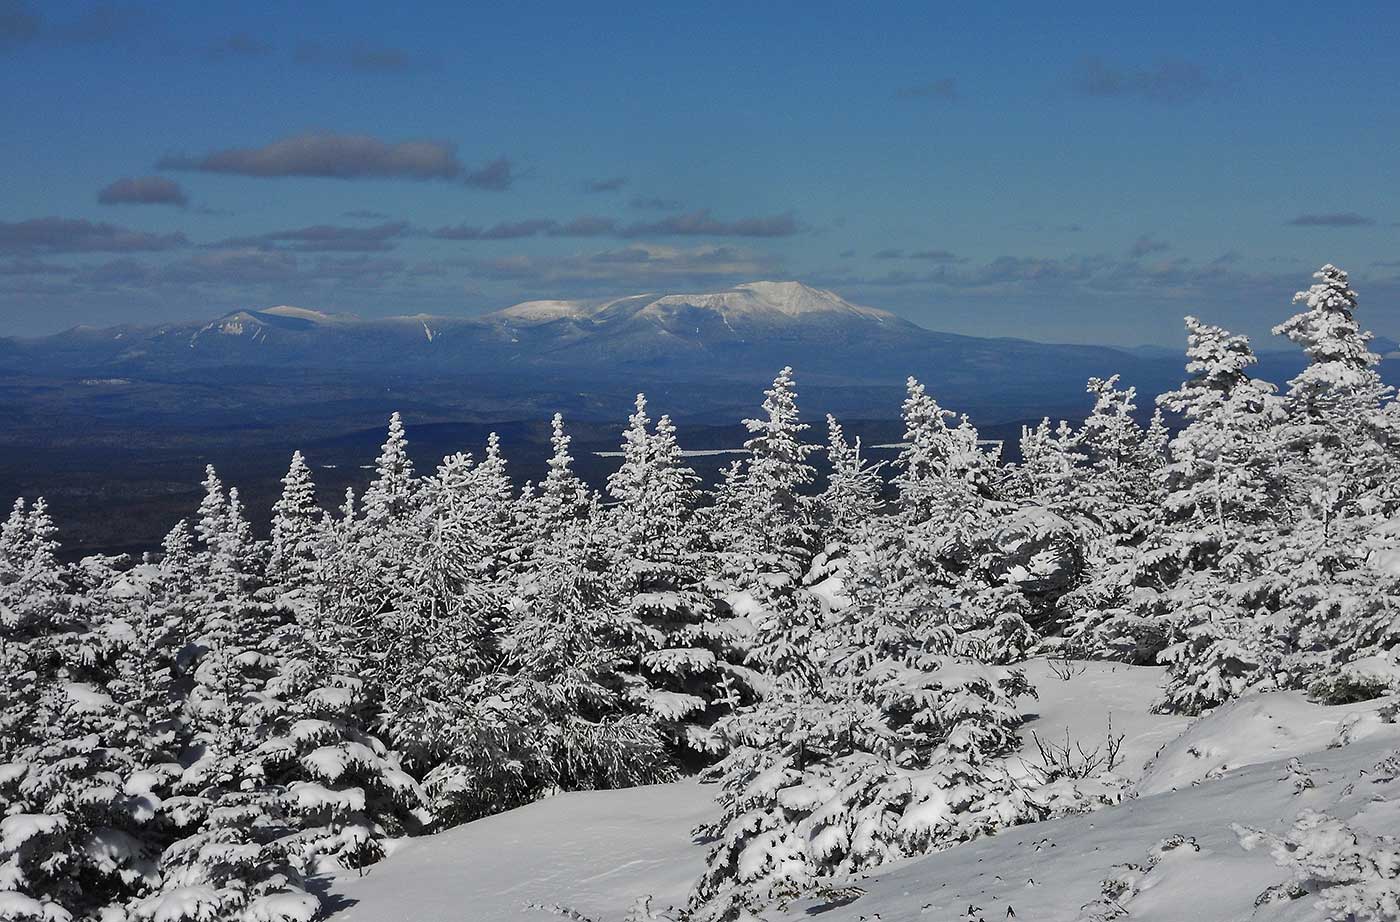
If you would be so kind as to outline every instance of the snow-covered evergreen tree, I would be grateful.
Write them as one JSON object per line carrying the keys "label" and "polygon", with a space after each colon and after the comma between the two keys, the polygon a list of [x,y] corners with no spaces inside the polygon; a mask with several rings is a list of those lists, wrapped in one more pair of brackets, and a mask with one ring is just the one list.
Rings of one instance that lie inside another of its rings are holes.
{"label": "snow-covered evergreen tree", "polygon": [[1178,390],[1162,395],[1157,402],[1187,423],[1171,443],[1171,462],[1163,469],[1163,527],[1142,563],[1169,609],[1164,619],[1168,645],[1158,657],[1171,667],[1171,679],[1163,705],[1192,713],[1236,696],[1254,680],[1275,671],[1279,652],[1262,631],[1257,579],[1259,529],[1271,529],[1283,503],[1282,452],[1278,430],[1286,415],[1272,385],[1250,379],[1247,370],[1257,362],[1246,338],[1188,317],[1187,380]]}
{"label": "snow-covered evergreen tree", "polygon": [[996,583],[985,566],[979,529],[996,515],[990,495],[992,458],[982,451],[970,423],[947,427],[947,413],[911,378],[905,409],[907,447],[898,462],[901,513],[855,549],[846,607],[796,621],[766,659],[772,682],[761,701],[722,724],[733,749],[713,771],[721,779],[721,818],[702,830],[716,839],[690,904],[697,918],[729,920],[793,899],[827,877],[849,874],[901,856],[918,854],[1041,814],[996,761],[1012,747],[1019,716],[1012,699],[1028,690],[1021,675],[986,664],[1018,659],[1034,636],[1023,619],[1024,603],[1014,587]]}
{"label": "snow-covered evergreen tree", "polygon": [[750,682],[733,619],[725,615],[705,588],[701,537],[695,520],[699,477],[683,463],[674,425],[663,415],[652,429],[644,395],[639,394],[622,441],[623,464],[608,478],[609,526],[618,552],[614,564],[626,616],[634,622],[638,646],[635,655],[636,683],[628,694],[644,710],[653,715],[682,759],[712,753],[723,744],[710,729],[717,717],[746,693]]}
{"label": "snow-covered evergreen tree", "polygon": [[568,453],[572,438],[566,433],[562,414],[556,412],[551,421],[551,455],[546,476],[540,484],[538,493],[533,499],[533,525],[541,532],[547,532],[560,525],[579,518],[588,512],[591,493],[573,469],[573,457]]}
{"label": "snow-covered evergreen tree", "polygon": [[801,440],[807,425],[800,420],[791,368],[783,368],[765,394],[762,417],[744,420],[751,437],[745,443],[745,458],[726,471],[702,523],[710,534],[710,583],[735,617],[748,621],[748,665],[771,675],[781,674],[790,666],[806,668],[802,653],[822,608],[802,584],[819,548],[815,505],[803,491],[816,477],[808,458],[818,448]]}
{"label": "snow-covered evergreen tree", "polygon": [[317,522],[320,512],[315,499],[315,488],[310,471],[300,451],[295,451],[287,473],[282,480],[283,490],[279,500],[274,504],[267,570],[269,583],[289,589],[301,587],[309,580],[314,566],[316,548]]}
{"label": "snow-covered evergreen tree", "polygon": [[842,427],[835,417],[827,414],[828,435],[827,456],[831,469],[826,487],[819,499],[829,539],[848,544],[860,527],[873,518],[879,505],[883,484],[880,472],[881,465],[871,463],[862,456],[860,438],[856,438],[854,443],[848,442]]}
{"label": "snow-covered evergreen tree", "polygon": [[373,527],[405,515],[411,507],[414,490],[414,468],[408,453],[406,432],[400,412],[395,411],[390,418],[386,440],[375,463],[375,476],[364,496],[363,515]]}

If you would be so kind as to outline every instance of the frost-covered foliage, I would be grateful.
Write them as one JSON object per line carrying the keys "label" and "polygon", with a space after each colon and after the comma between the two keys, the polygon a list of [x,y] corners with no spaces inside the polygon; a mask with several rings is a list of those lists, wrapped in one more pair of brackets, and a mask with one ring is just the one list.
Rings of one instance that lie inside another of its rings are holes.
{"label": "frost-covered foliage", "polygon": [[[829,416],[825,448],[810,443],[790,367],[772,380],[739,459],[710,491],[685,464],[676,426],[639,396],[622,438],[621,465],[597,491],[577,474],[563,417],[553,417],[547,475],[517,491],[494,434],[479,457],[455,452],[433,468],[413,464],[405,421],[395,413],[369,481],[334,510],[320,507],[306,458],[294,453],[264,542],[257,539],[238,490],[207,469],[202,502],[143,563],[104,557],[65,564],[45,502],[16,501],[0,529],[0,919],[304,920],[321,911],[306,877],[378,860],[388,840],[441,828],[563,791],[642,784],[700,769],[719,781],[720,818],[705,828],[712,848],[686,913],[702,921],[740,919],[881,863],[1122,797],[1091,754],[1049,753],[1043,774],[1007,771],[1029,686],[1015,664],[1036,648],[1169,667],[1161,709],[1195,714],[1257,689],[1302,689],[1333,703],[1400,691],[1400,405],[1380,378],[1346,273],[1325,265],[1279,332],[1302,348],[1311,362],[1283,391],[1249,376],[1256,359],[1246,338],[1187,317],[1187,381],[1149,406],[1117,375],[1090,379],[1086,419],[1025,427],[1016,464],[911,378],[903,408],[905,436],[890,476]],[[1296,871],[1292,888],[1318,891],[1355,918],[1394,918],[1383,884],[1395,878],[1395,845],[1310,814],[1276,846]]]}
{"label": "frost-covered foliage", "polygon": [[[721,817],[701,831],[716,840],[691,901],[696,918],[727,920],[793,899],[829,876],[853,873],[901,856],[918,854],[1040,815],[1039,808],[997,761],[1012,749],[1020,716],[1014,700],[1028,690],[1019,673],[992,665],[1018,660],[1033,639],[1015,589],[991,578],[976,536],[994,513],[986,496],[994,461],[979,448],[976,431],[965,421],[957,428],[913,379],[904,411],[910,446],[899,460],[900,513],[880,527],[868,520],[848,580],[849,605],[825,610],[800,590],[769,649],[754,660],[767,679],[764,698],[722,723],[732,750],[713,771],[721,783]],[[755,650],[764,651],[765,635],[761,627]]]}
{"label": "frost-covered foliage", "polygon": [[1311,688],[1328,700],[1345,700],[1359,690],[1346,676],[1350,661],[1390,657],[1400,640],[1400,621],[1394,608],[1396,521],[1396,403],[1373,367],[1379,360],[1367,347],[1370,338],[1355,323],[1356,296],[1342,271],[1327,265],[1315,274],[1319,283],[1294,297],[1307,308],[1275,329],[1303,347],[1312,362],[1290,382],[1286,397],[1245,375],[1254,359],[1245,340],[1189,319],[1193,379],[1162,401],[1188,423],[1171,445],[1172,462],[1166,469],[1166,518],[1153,560],[1146,560],[1168,605],[1162,618],[1168,643],[1160,657],[1173,670],[1163,707],[1192,712],[1215,706],[1250,689]]}
{"label": "frost-covered foliage", "polygon": [[1290,879],[1260,895],[1259,904],[1285,902],[1316,893],[1328,919],[1352,922],[1397,922],[1400,918],[1400,840],[1390,835],[1374,835],[1353,829],[1343,821],[1323,813],[1307,809],[1298,816],[1290,830],[1282,836],[1236,826],[1245,848],[1267,845],[1277,863],[1291,871]]}

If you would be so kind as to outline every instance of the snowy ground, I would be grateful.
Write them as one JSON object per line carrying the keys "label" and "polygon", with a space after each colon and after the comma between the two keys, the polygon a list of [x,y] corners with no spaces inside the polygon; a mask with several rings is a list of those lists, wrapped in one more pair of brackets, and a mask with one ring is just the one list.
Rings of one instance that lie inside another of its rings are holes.
{"label": "snowy ground", "polygon": [[[1161,670],[1096,664],[1065,680],[1055,676],[1044,661],[1027,665],[1041,696],[1025,708],[1036,715],[1028,725],[1022,759],[1036,760],[1030,729],[1047,739],[1071,738],[1091,748],[1105,738],[1110,717],[1114,735],[1124,735],[1121,774],[1131,779],[1139,797],[1095,813],[1014,828],[994,837],[888,867],[858,882],[866,894],[844,905],[797,904],[785,917],[829,922],[998,919],[1062,922],[1106,918],[1098,905],[1104,879],[1125,874],[1138,879],[1137,894],[1123,902],[1124,919],[1214,922],[1268,918],[1276,922],[1320,918],[1313,898],[1255,909],[1256,896],[1288,876],[1264,848],[1245,850],[1232,823],[1283,833],[1303,808],[1325,811],[1371,833],[1400,834],[1400,780],[1387,781],[1371,768],[1400,746],[1400,726],[1379,717],[1384,701],[1324,709],[1290,693],[1248,697],[1195,722],[1148,712],[1160,686]],[[364,876],[333,880],[332,891],[344,904],[335,922],[491,922],[558,918],[526,904],[558,902],[600,922],[618,922],[637,895],[653,894],[655,906],[680,904],[704,857],[688,831],[711,811],[712,788],[686,782],[626,791],[568,794],[406,844]],[[1195,841],[1166,851],[1146,874],[1123,868],[1129,862],[1146,868],[1150,851],[1172,835]],[[1311,788],[1287,761],[1297,757]]]}

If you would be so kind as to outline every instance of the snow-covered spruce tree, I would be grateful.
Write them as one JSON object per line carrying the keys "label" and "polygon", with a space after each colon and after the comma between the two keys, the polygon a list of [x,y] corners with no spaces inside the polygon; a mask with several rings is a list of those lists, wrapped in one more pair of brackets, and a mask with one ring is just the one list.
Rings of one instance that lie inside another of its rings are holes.
{"label": "snow-covered spruce tree", "polygon": [[424,830],[430,816],[420,784],[401,766],[400,756],[368,728],[374,717],[372,703],[365,698],[365,683],[357,677],[325,674],[316,650],[308,643],[289,657],[278,674],[265,685],[266,737],[248,758],[253,767],[248,774],[255,783],[280,793],[288,836],[275,844],[293,858],[296,866],[322,871],[362,866],[383,857],[383,840]]}
{"label": "snow-covered spruce tree", "polygon": [[[127,909],[128,918],[153,922],[205,922],[216,919],[252,920],[272,922],[308,922],[321,916],[320,900],[306,890],[284,796],[270,788],[250,786],[226,791],[198,812],[200,817],[189,833],[168,846],[160,857],[160,887],[132,901]],[[179,822],[180,812],[189,803],[176,796],[161,806]]]}
{"label": "snow-covered spruce tree", "polygon": [[31,741],[38,697],[58,667],[54,637],[76,629],[70,610],[70,596],[56,554],[53,525],[42,497],[30,506],[21,498],[16,501],[0,533],[0,669],[0,688],[7,692],[0,700],[0,759]]}
{"label": "snow-covered spruce tree", "polygon": [[1292,649],[1280,680],[1295,687],[1321,682],[1317,690],[1326,696],[1340,667],[1353,658],[1383,653],[1400,644],[1400,636],[1391,602],[1396,581],[1392,568],[1370,566],[1368,558],[1397,548],[1392,519],[1400,508],[1400,481],[1395,463],[1400,456],[1400,423],[1392,389],[1383,384],[1375,369],[1380,359],[1369,350],[1370,334],[1359,329],[1354,315],[1357,299],[1344,272],[1328,264],[1313,275],[1319,282],[1293,299],[1307,308],[1275,329],[1305,350],[1311,363],[1290,382],[1287,394],[1289,417],[1283,436],[1290,455],[1285,470],[1289,527],[1279,531],[1264,552],[1266,571],[1273,576],[1275,628]]}
{"label": "snow-covered spruce tree", "polygon": [[[174,662],[180,645],[167,610],[147,585],[159,579],[153,568],[121,574],[108,559],[89,558],[66,571],[64,623],[31,638],[36,652],[28,678],[37,689],[25,741],[0,754],[0,794],[10,816],[0,823],[0,889],[22,893],[9,901],[77,917],[114,909],[159,883],[158,858],[173,834],[158,812],[181,768],[177,760],[183,746]],[[41,541],[47,556],[52,556],[52,538]]]}
{"label": "snow-covered spruce tree", "polygon": [[614,566],[624,610],[634,623],[638,644],[630,670],[636,671],[629,698],[655,718],[678,757],[691,762],[709,757],[723,745],[711,728],[718,717],[749,694],[751,672],[743,665],[733,618],[725,614],[704,587],[703,548],[695,517],[699,477],[683,463],[674,425],[665,415],[651,428],[644,395],[639,394],[622,441],[622,466],[607,479],[608,494],[612,499],[604,525],[617,551]]}
{"label": "snow-covered spruce tree", "polygon": [[1283,499],[1282,453],[1278,430],[1286,415],[1272,385],[1249,378],[1247,370],[1257,362],[1246,338],[1188,317],[1187,380],[1180,388],[1159,397],[1158,403],[1186,423],[1171,444],[1171,461],[1162,471],[1164,493],[1162,529],[1141,549],[1139,566],[1155,588],[1141,591],[1167,610],[1161,615],[1168,644],[1157,656],[1171,668],[1162,708],[1193,713],[1230,699],[1275,670],[1281,652],[1268,636],[1266,600],[1260,597],[1260,545],[1277,527]]}
{"label": "snow-covered spruce tree", "polygon": [[29,507],[22,498],[16,501],[0,535],[0,606],[0,625],[11,637],[21,637],[34,632],[48,632],[61,620],[67,605],[61,569],[56,556],[58,545],[54,537],[56,530],[44,499],[40,497]]}
{"label": "snow-covered spruce tree", "polygon": [[712,589],[738,618],[747,620],[751,637],[746,663],[763,672],[779,675],[791,669],[810,669],[812,665],[805,653],[805,643],[822,611],[818,600],[802,587],[814,556],[819,551],[815,504],[802,490],[816,479],[808,458],[818,448],[801,440],[808,426],[800,421],[791,368],[783,368],[765,394],[762,417],[744,420],[751,437],[745,443],[746,457],[725,471],[711,507],[707,508],[701,525],[710,533],[709,567]]}
{"label": "snow-covered spruce tree", "polygon": [[911,631],[900,625],[870,618],[870,610],[855,604],[821,641],[830,651],[814,684],[783,680],[751,711],[728,722],[735,746],[722,763],[721,817],[700,830],[715,840],[690,901],[695,919],[733,920],[812,891],[823,879],[850,874],[899,857],[920,854],[1043,815],[1040,809],[998,762],[1013,749],[1019,716],[1014,700],[1026,687],[1016,672],[986,666],[951,652],[954,631]]}
{"label": "snow-covered spruce tree", "polygon": [[943,409],[918,381],[910,378],[903,410],[906,446],[896,461],[897,514],[873,528],[867,545],[856,552],[850,589],[884,605],[915,613],[918,618],[934,611],[958,632],[963,651],[985,662],[1011,662],[1020,657],[1036,639],[1025,619],[1030,610],[1016,583],[1018,573],[1007,566],[995,536],[1015,507],[994,495],[998,471],[995,456],[981,448],[977,431],[964,417],[956,427],[947,426],[951,413]]}
{"label": "snow-covered spruce tree", "polygon": [[1083,459],[1079,475],[1075,478],[1069,506],[1085,530],[1085,579],[1062,601],[1072,621],[1065,631],[1074,650],[1079,654],[1149,664],[1166,643],[1156,602],[1159,587],[1146,581],[1140,564],[1142,545],[1151,543],[1160,525],[1160,472],[1165,463],[1160,426],[1156,433],[1145,432],[1134,418],[1136,389],[1119,387],[1116,374],[1106,379],[1091,378],[1087,390],[1096,397],[1094,407],[1076,434],[1074,446]]}
{"label": "snow-covered spruce tree", "polygon": [[321,512],[316,503],[315,489],[310,470],[299,450],[293,454],[288,471],[282,480],[283,492],[273,507],[267,574],[268,583],[280,589],[289,590],[303,587],[309,580],[315,564],[317,527]]}
{"label": "snow-covered spruce tree", "polygon": [[401,579],[381,612],[385,640],[376,680],[384,699],[379,719],[385,735],[423,777],[435,814],[441,822],[457,822],[490,812],[493,787],[506,775],[512,754],[498,741],[481,732],[479,707],[498,688],[492,681],[502,661],[501,640],[506,628],[507,595],[502,558],[510,522],[492,472],[476,467],[468,455],[449,455],[421,488],[419,507],[406,531]]}
{"label": "snow-covered spruce tree", "polygon": [[1074,448],[1074,432],[1069,423],[1062,420],[1054,429],[1048,416],[1035,427],[1023,426],[1019,443],[1020,462],[1008,471],[1004,490],[1009,498],[1031,502],[1052,509],[1064,509],[1071,495],[1080,459]]}
{"label": "snow-covered spruce tree", "polygon": [[573,469],[573,458],[569,453],[572,438],[566,434],[562,413],[555,413],[551,422],[551,455],[546,476],[538,487],[538,493],[530,498],[530,516],[537,538],[548,533],[559,525],[576,520],[588,513],[590,506],[590,491]]}
{"label": "snow-covered spruce tree", "polygon": [[1328,919],[1362,922],[1393,922],[1400,919],[1400,888],[1396,881],[1400,871],[1400,840],[1388,835],[1375,835],[1353,828],[1340,819],[1306,809],[1295,820],[1291,829],[1283,836],[1237,825],[1233,827],[1246,850],[1267,844],[1277,864],[1291,871],[1290,879],[1263,892],[1256,901],[1256,906],[1284,903],[1315,894]]}
{"label": "snow-covered spruce tree", "polygon": [[365,491],[362,504],[365,531],[373,533],[394,522],[403,521],[413,508],[417,486],[412,462],[408,454],[408,443],[401,414],[395,411],[390,418],[386,439],[375,462],[375,476]]}
{"label": "snow-covered spruce tree", "polygon": [[826,877],[853,873],[897,857],[918,854],[1041,815],[1039,809],[997,762],[1013,748],[1019,716],[1013,698],[1028,691],[1021,674],[986,664],[1018,659],[1034,636],[1021,616],[1025,606],[1014,587],[995,583],[979,545],[986,526],[996,515],[989,491],[992,460],[978,446],[977,433],[968,423],[949,429],[945,412],[912,380],[905,412],[908,447],[899,460],[900,511],[858,547],[847,588],[852,603],[806,625],[788,669],[771,673],[771,687],[761,701],[722,724],[734,747],[714,771],[721,776],[721,818],[701,830],[716,840],[690,902],[696,918],[730,920],[797,897]]}
{"label": "snow-covered spruce tree", "polygon": [[652,713],[635,711],[628,701],[627,656],[636,649],[638,625],[626,608],[610,575],[615,569],[611,548],[607,548],[596,497],[577,519],[562,521],[550,538],[537,548],[512,589],[500,669],[495,672],[497,687],[478,710],[487,711],[520,754],[508,767],[519,776],[515,788],[502,790],[500,806],[535,798],[546,791],[620,787],[673,777],[662,734]]}
{"label": "snow-covered spruce tree", "polygon": [[396,411],[390,418],[387,434],[374,466],[375,473],[358,504],[354,492],[348,489],[337,515],[323,514],[312,543],[316,560],[311,579],[313,602],[299,617],[313,623],[334,663],[332,673],[362,677],[368,682],[370,700],[381,700],[385,650],[392,635],[385,618],[393,609],[395,597],[408,582],[406,574],[414,518],[420,508],[421,479],[415,476],[401,415]]}
{"label": "snow-covered spruce tree", "polygon": [[159,844],[142,837],[142,826],[153,818],[159,800],[148,795],[142,780],[151,775],[112,737],[122,722],[121,707],[92,683],[71,680],[65,664],[54,675],[41,677],[44,683],[33,717],[35,725],[28,744],[9,754],[0,766],[0,796],[7,808],[0,825],[0,904],[18,912],[9,918],[60,919],[92,917],[127,894],[155,883]]}
{"label": "snow-covered spruce tree", "polygon": [[1047,417],[1034,427],[1023,426],[1019,443],[1021,462],[999,468],[996,489],[999,496],[1017,507],[1003,518],[993,539],[1000,548],[1000,564],[1007,579],[1015,583],[1030,606],[1029,623],[1045,634],[1059,634],[1073,619],[1066,605],[1066,596],[1084,580],[1088,539],[1098,531],[1094,524],[1080,516],[1074,498],[1084,459],[1076,449],[1076,432],[1063,420],[1054,428]]}
{"label": "snow-covered spruce tree", "polygon": [[303,611],[299,618],[311,625],[331,672],[359,676],[368,676],[381,654],[385,638],[380,619],[385,597],[379,563],[371,554],[372,546],[362,541],[354,491],[348,488],[344,500],[336,512],[323,515],[318,525],[316,539],[317,557],[310,584],[314,599],[309,612]]}
{"label": "snow-covered spruce tree", "polygon": [[861,442],[857,436],[853,444],[847,440],[842,427],[835,417],[827,414],[828,433],[827,456],[831,469],[826,487],[818,499],[827,540],[848,546],[862,525],[874,517],[879,506],[883,483],[880,471],[882,464],[871,464],[861,453]]}
{"label": "snow-covered spruce tree", "polygon": [[1284,408],[1271,384],[1249,378],[1248,371],[1257,361],[1247,338],[1187,316],[1187,372],[1192,376],[1178,389],[1158,397],[1159,406],[1179,416],[1185,425],[1171,444],[1171,462],[1163,469],[1167,525],[1193,524],[1182,532],[1203,534],[1200,543],[1185,551],[1189,558],[1206,557],[1237,539],[1239,529],[1270,520],[1282,498],[1279,468],[1282,461],[1275,446],[1275,428],[1284,418]]}
{"label": "snow-covered spruce tree", "polygon": [[248,914],[281,919],[311,918],[318,903],[300,888],[300,856],[279,842],[296,829],[283,792],[263,780],[251,755],[266,736],[280,704],[266,694],[267,683],[281,668],[283,653],[295,642],[297,631],[290,612],[255,599],[261,579],[260,550],[252,538],[236,489],[225,491],[212,467],[207,472],[199,525],[200,549],[192,560],[185,560],[186,534],[178,527],[167,542],[168,558],[156,580],[152,609],[183,647],[173,659],[174,685],[181,693],[179,762],[163,781],[157,819],[170,841],[159,858],[159,887],[130,906],[133,917],[184,920],[235,918]]}

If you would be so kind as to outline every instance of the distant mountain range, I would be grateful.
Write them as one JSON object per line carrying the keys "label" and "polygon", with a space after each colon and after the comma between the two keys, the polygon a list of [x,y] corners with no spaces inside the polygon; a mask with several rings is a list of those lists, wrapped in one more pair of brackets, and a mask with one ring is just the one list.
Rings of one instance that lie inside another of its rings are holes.
{"label": "distant mountain range", "polygon": [[795,282],[751,282],[725,291],[699,294],[642,294],[610,300],[534,301],[470,319],[423,315],[365,319],[288,306],[236,311],[207,323],[79,328],[36,340],[0,340],[0,368],[35,369],[104,378],[178,374],[220,368],[288,368],[421,376],[461,373],[567,377],[579,380],[637,377],[673,381],[732,378],[751,380],[791,363],[804,379],[826,383],[897,384],[911,373],[925,380],[945,401],[1003,405],[1034,396],[1036,405],[1082,396],[1085,377],[1120,372],[1155,385],[1167,367],[1179,368],[1180,361],[1159,352],[964,336],[928,330],[886,311],[854,304],[834,293]]}
{"label": "distant mountain range", "polygon": [[[478,451],[488,431],[497,430],[517,478],[542,476],[552,412],[566,414],[580,471],[598,485],[616,461],[596,454],[614,448],[636,392],[647,392],[654,412],[676,418],[683,448],[714,451],[737,448],[746,436],[739,421],[756,413],[764,387],[784,364],[795,367],[801,411],[815,422],[831,411],[869,446],[898,440],[905,376],[916,375],[947,408],[967,413],[985,434],[1014,446],[1021,423],[1047,416],[1078,421],[1090,407],[1085,379],[1117,373],[1139,389],[1139,412],[1150,414],[1154,396],[1183,380],[1182,352],[1154,347],[1131,349],[971,337],[931,331],[883,310],[853,304],[834,293],[793,282],[753,282],[710,294],[653,293],[606,300],[534,301],[470,319],[422,315],[366,319],[289,306],[242,310],[200,323],[74,329],[41,339],[0,339],[0,504],[17,495],[48,495],[73,550],[150,546],[178,518],[196,506],[203,465],[212,461],[256,509],[270,506],[291,449],[306,450],[330,505],[347,486],[361,488],[389,412],[403,410],[416,460],[429,469],[448,451]],[[1261,355],[1260,376],[1281,384],[1302,366],[1302,353],[1292,350]],[[708,453],[690,459],[705,477],[714,477],[728,456]],[[1386,361],[1381,370],[1393,381],[1400,362]],[[1377,350],[1394,354],[1395,343],[1377,341]]]}

